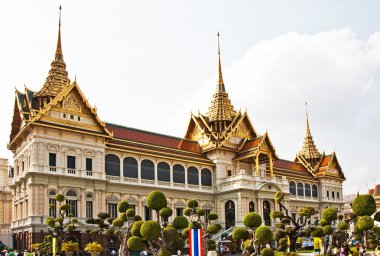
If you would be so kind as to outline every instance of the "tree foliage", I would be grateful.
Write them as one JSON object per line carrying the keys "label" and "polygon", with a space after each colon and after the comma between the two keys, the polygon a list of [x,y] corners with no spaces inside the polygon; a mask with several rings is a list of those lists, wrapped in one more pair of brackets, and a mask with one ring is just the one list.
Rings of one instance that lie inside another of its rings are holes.
{"label": "tree foliage", "polygon": [[352,204],[352,207],[353,213],[359,216],[366,216],[364,215],[371,216],[376,210],[376,203],[373,196],[371,195],[358,195],[354,200]]}

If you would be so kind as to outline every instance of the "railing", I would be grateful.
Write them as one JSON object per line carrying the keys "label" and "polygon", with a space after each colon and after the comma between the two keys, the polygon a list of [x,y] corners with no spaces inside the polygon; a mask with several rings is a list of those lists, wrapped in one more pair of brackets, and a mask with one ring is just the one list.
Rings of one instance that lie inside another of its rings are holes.
{"label": "railing", "polygon": [[86,176],[93,176],[93,172],[91,171],[86,171]]}
{"label": "railing", "polygon": [[56,172],[57,167],[56,169],[56,167],[51,167],[49,168],[50,172]]}
{"label": "railing", "polygon": [[109,180],[114,181],[118,181],[121,179],[119,178],[121,177],[117,176],[106,175],[106,179]]}
{"label": "railing", "polygon": [[76,170],[74,169],[69,169],[68,167],[67,172],[69,174],[76,174]]}

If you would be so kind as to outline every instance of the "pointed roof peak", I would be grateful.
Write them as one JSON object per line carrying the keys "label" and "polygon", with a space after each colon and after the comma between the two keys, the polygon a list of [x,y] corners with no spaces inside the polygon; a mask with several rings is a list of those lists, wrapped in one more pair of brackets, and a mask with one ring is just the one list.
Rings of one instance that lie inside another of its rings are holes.
{"label": "pointed roof peak", "polygon": [[225,92],[225,88],[223,79],[221,65],[220,48],[220,35],[218,31],[217,35],[218,39],[218,76],[217,91],[220,92]]}
{"label": "pointed roof peak", "polygon": [[61,39],[61,11],[62,9],[60,5],[59,10],[59,17],[58,32],[57,47],[55,53],[55,58],[51,63],[51,67],[49,71],[48,75],[44,84],[40,91],[36,93],[36,96],[47,97],[54,97],[71,81],[68,77],[68,73],[66,69],[66,65],[63,58]]}
{"label": "pointed roof peak", "polygon": [[299,150],[299,154],[305,157],[305,159],[310,160],[313,162],[320,158],[320,154],[314,142],[313,138],[311,134],[309,122],[309,117],[307,107],[307,101],[306,103],[306,131],[304,140],[303,145],[300,151]]}
{"label": "pointed roof peak", "polygon": [[231,121],[236,114],[236,112],[233,107],[231,102],[225,89],[222,73],[220,53],[220,48],[219,31],[217,35],[218,39],[218,81],[216,90],[213,96],[213,98],[208,110],[207,116],[209,117],[209,121]]}

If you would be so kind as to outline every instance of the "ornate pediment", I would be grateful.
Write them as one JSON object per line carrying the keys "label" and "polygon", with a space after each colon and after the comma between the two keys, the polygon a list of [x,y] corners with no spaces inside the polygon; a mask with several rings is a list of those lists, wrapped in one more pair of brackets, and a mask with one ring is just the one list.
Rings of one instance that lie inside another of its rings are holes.
{"label": "ornate pediment", "polygon": [[177,201],[174,205],[175,207],[180,208],[185,208],[186,206],[186,204],[182,201]]}
{"label": "ornate pediment", "polygon": [[119,202],[119,198],[113,194],[109,195],[106,199],[106,201],[111,202]]}
{"label": "ornate pediment", "polygon": [[78,94],[72,91],[65,98],[62,103],[62,108],[67,110],[81,113],[82,112],[84,107],[83,100],[81,100]]}

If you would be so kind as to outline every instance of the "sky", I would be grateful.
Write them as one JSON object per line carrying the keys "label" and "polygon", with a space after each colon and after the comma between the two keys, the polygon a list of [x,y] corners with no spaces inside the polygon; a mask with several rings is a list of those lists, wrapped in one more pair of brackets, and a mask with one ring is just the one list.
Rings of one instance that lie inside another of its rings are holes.
{"label": "sky", "polygon": [[76,76],[77,82],[91,104],[97,107],[100,118],[105,121],[155,132],[181,137],[185,134],[191,113],[206,112],[216,86],[217,76],[217,32],[220,31],[222,67],[225,85],[235,109],[247,111],[257,132],[263,135],[267,130],[280,158],[292,160],[301,147],[305,133],[305,103],[307,101],[311,131],[318,149],[330,153],[335,151],[347,179],[344,184],[344,194],[364,192],[376,182],[380,183],[379,145],[380,141],[380,36],[379,1],[320,0],[212,1],[197,0],[185,1],[172,0],[108,1],[20,1],[0,1],[0,116],[2,123],[0,127],[0,157],[12,158],[12,153],[6,149],[9,138],[15,87],[22,91],[24,86],[37,91],[42,87],[54,55],[57,37],[59,5],[62,5],[62,45],[64,57],[71,80]]}

